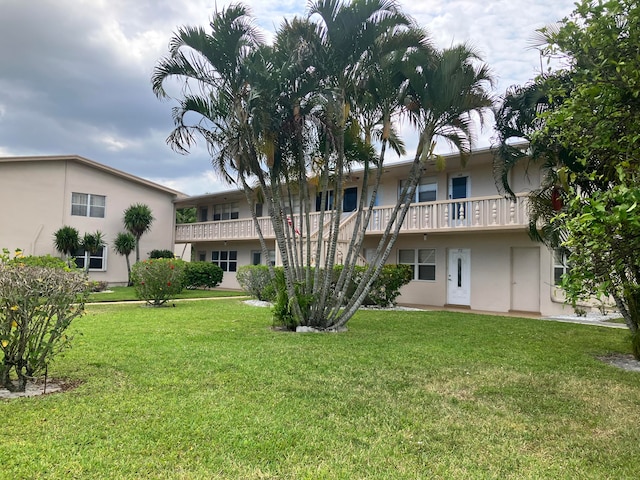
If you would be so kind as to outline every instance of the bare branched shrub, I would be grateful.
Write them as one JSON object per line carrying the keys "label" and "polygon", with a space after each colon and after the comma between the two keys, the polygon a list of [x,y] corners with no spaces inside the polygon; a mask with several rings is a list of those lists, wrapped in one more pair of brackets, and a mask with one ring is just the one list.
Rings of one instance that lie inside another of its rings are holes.
{"label": "bare branched shrub", "polygon": [[88,292],[86,274],[76,271],[66,271],[62,269],[20,264],[15,265],[0,263],[0,350],[2,354],[2,362],[0,366],[0,385],[11,391],[24,391],[28,380],[45,374],[48,365],[59,352],[69,345],[71,339],[65,332],[74,318],[82,316]]}

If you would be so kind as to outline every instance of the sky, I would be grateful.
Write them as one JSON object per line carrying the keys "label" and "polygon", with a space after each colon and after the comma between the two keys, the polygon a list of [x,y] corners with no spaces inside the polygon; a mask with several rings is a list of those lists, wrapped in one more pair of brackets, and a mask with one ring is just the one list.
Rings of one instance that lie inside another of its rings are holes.
{"label": "sky", "polygon": [[[150,76],[157,61],[168,53],[168,43],[173,32],[181,25],[206,26],[214,11],[230,3],[224,0],[0,0],[0,156],[76,154],[192,195],[211,193],[227,189],[213,170],[206,149],[200,144],[186,156],[173,152],[165,141],[172,129],[171,110],[175,102],[158,100],[151,91]],[[575,0],[399,0],[401,7],[427,29],[434,44],[440,49],[467,42],[479,51],[497,79],[494,94],[502,95],[510,85],[522,85],[536,76],[543,67],[538,50],[532,47],[537,29],[560,20],[573,10]],[[246,0],[259,25],[269,39],[285,18],[305,16],[306,0]],[[476,147],[490,147],[493,132],[490,125],[479,131]],[[409,157],[415,148],[410,134],[406,138]],[[438,147],[443,154],[452,151],[446,144]]]}

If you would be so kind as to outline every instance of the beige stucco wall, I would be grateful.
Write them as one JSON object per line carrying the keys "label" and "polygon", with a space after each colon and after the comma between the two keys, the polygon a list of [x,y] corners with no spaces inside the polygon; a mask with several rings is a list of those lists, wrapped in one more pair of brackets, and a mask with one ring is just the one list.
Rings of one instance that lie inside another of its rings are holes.
{"label": "beige stucco wall", "polygon": [[[125,283],[127,279],[126,263],[124,258],[116,254],[112,247],[113,241],[118,232],[125,231],[122,222],[124,209],[135,203],[144,203],[150,207],[155,218],[151,230],[141,238],[141,258],[146,258],[151,249],[173,249],[175,218],[172,194],[90,166],[73,160],[0,162],[0,224],[2,228],[0,235],[0,248],[5,247],[11,249],[22,248],[27,255],[61,255],[55,250],[53,242],[54,232],[65,224],[77,228],[81,236],[85,233],[102,232],[108,245],[106,257],[106,271],[90,271],[91,279],[106,281],[110,283]],[[96,218],[71,215],[71,192],[86,193],[106,196],[105,218]],[[130,260],[135,261],[135,253]]]}
{"label": "beige stucco wall", "polygon": [[572,308],[563,306],[559,298],[553,297],[552,258],[549,251],[543,245],[532,242],[524,231],[520,232],[474,233],[452,235],[448,234],[429,234],[425,241],[422,235],[405,236],[400,238],[394,247],[388,263],[397,263],[398,249],[413,248],[436,248],[436,281],[413,281],[401,289],[400,303],[420,305],[443,306],[447,303],[448,250],[462,248],[470,249],[471,271],[471,294],[470,309],[477,310],[504,312],[512,311],[512,247],[523,247],[539,249],[540,259],[539,270],[531,272],[532,278],[537,278],[537,292],[531,291],[539,296],[539,314],[550,315],[570,312]]}

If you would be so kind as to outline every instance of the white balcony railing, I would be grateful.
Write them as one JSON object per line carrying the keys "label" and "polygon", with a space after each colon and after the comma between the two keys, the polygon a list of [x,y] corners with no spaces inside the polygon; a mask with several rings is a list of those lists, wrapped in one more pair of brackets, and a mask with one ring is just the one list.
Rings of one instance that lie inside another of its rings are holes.
{"label": "white balcony railing", "polygon": [[[249,240],[258,238],[257,230],[253,221],[250,217],[242,219],[204,222],[186,224],[180,224],[176,225],[176,243],[182,243],[200,241],[233,240]],[[263,236],[267,239],[274,239],[275,235],[270,217],[262,217],[258,219]],[[320,213],[312,213],[310,216],[310,229],[312,233],[318,231],[320,218]],[[298,214],[292,217],[292,223],[298,231],[304,230],[298,219]],[[329,218],[328,212],[325,216],[325,223]]]}
{"label": "white balcony railing", "polygon": [[[516,201],[499,196],[492,196],[411,204],[401,228],[401,232],[423,233],[438,231],[515,229],[528,225],[527,201],[526,194],[517,195]],[[176,243],[203,241],[257,239],[257,233],[251,218],[244,219],[176,225]],[[374,207],[366,232],[370,234],[382,233],[390,220],[393,206]],[[355,215],[352,215],[341,224],[340,240],[347,241],[353,232]],[[271,222],[268,217],[261,217],[259,223],[265,238],[275,238]],[[319,225],[319,214],[311,214],[311,232],[317,232]],[[329,218],[326,214],[325,221]]]}
{"label": "white balcony railing", "polygon": [[[525,196],[518,196],[515,201],[499,196],[482,197],[415,204],[410,206],[401,228],[401,232],[419,232],[479,229],[487,230],[523,227],[528,224],[528,216]],[[393,207],[376,207],[371,216],[367,229],[368,233],[384,232],[390,220]]]}

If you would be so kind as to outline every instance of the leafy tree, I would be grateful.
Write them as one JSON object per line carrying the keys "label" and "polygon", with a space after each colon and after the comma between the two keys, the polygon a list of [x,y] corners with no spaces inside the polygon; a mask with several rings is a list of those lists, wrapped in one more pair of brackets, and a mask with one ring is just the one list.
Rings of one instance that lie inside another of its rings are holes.
{"label": "leafy tree", "polygon": [[[169,55],[157,63],[152,78],[152,88],[159,98],[169,97],[163,86],[166,79],[176,77],[184,81],[184,93],[173,112],[176,127],[167,140],[176,151],[186,154],[198,135],[206,140],[215,170],[225,179],[245,191],[265,257],[269,254],[254,210],[258,198],[267,206],[284,269],[284,304],[291,319],[290,326],[307,325],[322,329],[343,327],[362,303],[390,253],[410,204],[401,199],[413,196],[426,162],[432,158],[435,139],[443,136],[467,155],[472,137],[472,116],[492,104],[486,89],[492,78],[473,50],[465,46],[439,51],[429,43],[426,33],[393,2],[382,0],[320,0],[309,3],[308,16],[282,22],[272,46],[263,43],[245,6],[235,4],[215,14],[210,23],[210,33],[199,27],[181,27],[170,41]],[[371,263],[353,295],[347,297],[344,288],[352,282],[380,181],[387,149],[404,152],[395,124],[404,115],[417,127],[420,140],[405,191],[397,204]],[[356,164],[364,168],[360,201],[353,214],[353,235],[348,241],[340,240],[345,177]],[[312,190],[320,194],[320,212],[312,215]],[[333,267],[341,255],[344,266],[336,282]],[[199,119],[196,123],[189,123],[196,113]],[[372,146],[379,141],[378,153]],[[269,266],[272,279],[276,272]]]}
{"label": "leafy tree", "polygon": [[68,266],[72,266],[70,260],[80,247],[81,243],[78,230],[76,228],[69,226],[63,226],[54,233],[54,243],[56,250],[65,255]]}
{"label": "leafy tree", "polygon": [[144,204],[137,203],[127,208],[124,213],[124,225],[127,231],[131,233],[135,238],[136,242],[135,246],[136,254],[136,262],[140,262],[140,248],[139,250],[140,239],[142,235],[151,229],[151,226],[154,220],[150,207]]}
{"label": "leafy tree", "polygon": [[[528,118],[527,126],[534,159],[543,159],[547,167],[543,187],[546,191],[546,210],[542,209],[545,228],[539,237],[552,247],[568,250],[571,268],[563,283],[569,301],[573,302],[600,295],[613,297],[631,332],[634,355],[640,360],[640,260],[635,253],[640,246],[640,222],[638,214],[640,170],[640,59],[637,52],[640,41],[640,4],[631,0],[600,2],[581,1],[573,13],[558,25],[542,29],[546,55],[561,60],[562,68],[555,72],[539,77],[530,88],[540,92],[539,101],[530,103],[527,108],[517,108],[503,117],[501,134],[504,146],[517,119]],[[497,162],[499,167],[509,167],[510,157],[502,155]],[[517,97],[508,95],[503,105]]]}
{"label": "leafy tree", "polygon": [[191,207],[187,208],[176,209],[176,224],[196,223],[197,219],[196,212],[196,207]]}
{"label": "leafy tree", "polygon": [[117,254],[124,256],[126,261],[128,276],[128,286],[132,286],[131,275],[131,267],[130,263],[129,256],[136,248],[136,238],[129,232],[119,232],[115,239],[114,238],[113,247]]}

